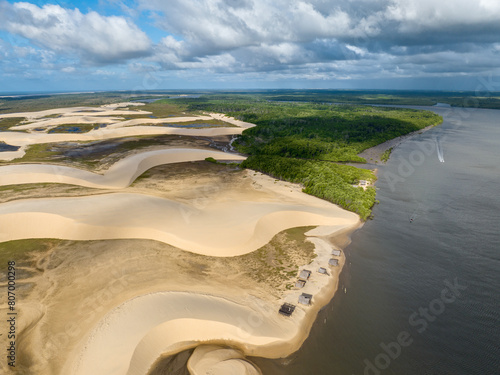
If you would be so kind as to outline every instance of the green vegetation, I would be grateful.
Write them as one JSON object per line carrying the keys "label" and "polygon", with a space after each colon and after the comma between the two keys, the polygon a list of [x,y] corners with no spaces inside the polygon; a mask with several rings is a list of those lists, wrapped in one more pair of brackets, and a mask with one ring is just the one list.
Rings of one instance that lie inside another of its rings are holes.
{"label": "green vegetation", "polygon": [[1,264],[7,264],[8,261],[14,261],[18,264],[26,262],[31,252],[43,252],[48,250],[52,246],[54,241],[58,241],[59,240],[41,239],[25,239],[23,240],[19,240],[4,242],[0,242],[0,260]]}
{"label": "green vegetation", "polygon": [[385,151],[384,152],[381,156],[381,162],[382,160],[385,164],[388,161],[393,148],[392,147],[387,150]]}
{"label": "green vegetation", "polygon": [[441,117],[431,112],[405,109],[359,106],[344,106],[307,103],[272,103],[256,99],[250,100],[237,97],[229,101],[225,96],[218,100],[211,97],[189,100],[191,110],[200,110],[222,112],[244,121],[255,123],[257,127],[246,129],[234,144],[239,151],[252,155],[270,155],[341,162],[366,162],[357,155],[363,150],[399,136],[422,129],[430,125],[436,125],[442,121]]}
{"label": "green vegetation", "polygon": [[279,103],[264,101],[257,95],[246,96],[242,95],[228,96],[218,95],[186,100],[190,110],[222,112],[244,121],[255,123],[256,127],[245,130],[242,135],[233,144],[239,151],[250,155],[248,159],[242,163],[242,167],[254,169],[280,179],[302,184],[305,192],[337,204],[344,208],[357,213],[365,220],[370,217],[372,207],[375,201],[375,189],[370,187],[365,190],[355,186],[362,180],[374,181],[375,177],[372,172],[336,163],[349,162],[366,162],[358,154],[363,150],[391,139],[441,122],[443,118],[431,112],[406,109],[345,105],[334,105],[311,103]]}
{"label": "green vegetation", "polygon": [[[213,112],[223,113],[241,120],[253,123],[258,126],[246,130],[232,145],[239,151],[248,154],[249,158],[242,165],[282,179],[303,184],[305,192],[325,199],[359,214],[364,220],[370,216],[370,209],[375,200],[375,189],[355,187],[360,179],[374,181],[373,173],[338,163],[361,163],[366,161],[357,155],[362,151],[393,138],[440,123],[443,118],[431,112],[410,109],[367,106],[358,104],[398,104],[433,105],[438,102],[453,104],[460,100],[465,106],[471,93],[437,93],[392,91],[270,90],[249,92],[191,92],[202,96],[195,98],[162,99],[134,108],[151,112],[154,117],[183,116]],[[78,105],[97,105],[134,99],[152,94],[174,95],[174,92],[160,91],[148,93],[109,93],[51,96],[0,101],[0,113],[11,112],[27,106],[31,110]],[[20,161],[37,161],[42,159],[63,160],[65,153],[47,145],[35,145],[28,150],[28,155]],[[158,144],[159,137],[135,137],[135,141],[121,143],[111,151],[117,153]],[[210,120],[202,123],[198,121],[182,123],[178,126],[197,127],[208,123],[219,126],[228,124]],[[96,155],[89,159],[84,151],[78,161],[94,162]],[[489,97],[480,102],[495,105],[496,97]],[[144,118],[144,115],[130,115],[129,118]],[[64,127],[58,127],[53,131],[63,131]]]}
{"label": "green vegetation", "polygon": [[217,160],[216,160],[212,157],[208,157],[204,159],[206,160],[204,161],[210,162],[216,164],[218,163]]}
{"label": "green vegetation", "polygon": [[498,92],[488,92],[486,87],[479,86],[479,92],[471,91],[450,92],[440,91],[416,91],[394,90],[270,90],[257,93],[261,98],[272,101],[306,102],[325,103],[357,104],[431,106],[441,102],[456,107],[485,108],[500,109],[500,96]]}
{"label": "green vegetation", "polygon": [[347,165],[342,165],[329,162],[308,160],[275,156],[254,155],[250,157],[242,163],[242,167],[253,169],[266,173],[276,178],[302,184],[304,188],[304,192],[337,204],[346,209],[357,213],[365,221],[370,215],[370,209],[374,204],[376,192],[372,186],[364,190],[360,187],[353,187],[361,180],[368,180],[373,181],[375,177],[371,171]]}
{"label": "green vegetation", "polygon": [[182,122],[170,123],[158,123],[150,124],[150,126],[164,126],[171,127],[188,128],[197,129],[206,128],[229,127],[237,127],[237,126],[224,121],[213,119],[215,120],[199,120]]}
{"label": "green vegetation", "polygon": [[235,261],[241,264],[246,274],[257,282],[272,285],[274,289],[280,289],[286,286],[287,283],[298,274],[299,267],[310,263],[316,256],[314,250],[315,246],[310,242],[306,240],[305,233],[315,227],[300,227],[289,229],[276,234],[269,243],[255,251],[235,258],[230,258],[230,261]]}
{"label": "green vegetation", "polygon": [[9,128],[18,125],[22,120],[23,122],[24,118],[16,117],[12,117],[10,118],[6,118],[0,119],[0,131],[9,131]]}
{"label": "green vegetation", "polygon": [[99,127],[99,125],[91,124],[63,124],[65,125],[60,125],[56,127],[49,130],[49,133],[86,133],[94,129],[100,128]]}
{"label": "green vegetation", "polygon": [[[151,112],[153,116],[160,118],[164,117],[175,116],[186,116],[185,112],[187,109],[187,105],[181,104],[176,103],[176,101],[168,99],[162,99],[149,103],[148,103],[143,106],[134,106],[129,109]],[[140,115],[136,116],[128,116],[134,118],[143,118],[145,115]]]}

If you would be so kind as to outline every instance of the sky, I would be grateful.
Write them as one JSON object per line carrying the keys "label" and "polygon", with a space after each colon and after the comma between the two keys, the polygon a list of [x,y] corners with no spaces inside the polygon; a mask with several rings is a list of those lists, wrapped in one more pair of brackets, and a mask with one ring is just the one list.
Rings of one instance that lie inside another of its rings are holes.
{"label": "sky", "polygon": [[192,0],[140,0],[38,1],[22,2],[0,0],[0,92],[118,90],[303,88],[361,89],[476,90],[481,83],[488,82],[500,91],[500,0]]}

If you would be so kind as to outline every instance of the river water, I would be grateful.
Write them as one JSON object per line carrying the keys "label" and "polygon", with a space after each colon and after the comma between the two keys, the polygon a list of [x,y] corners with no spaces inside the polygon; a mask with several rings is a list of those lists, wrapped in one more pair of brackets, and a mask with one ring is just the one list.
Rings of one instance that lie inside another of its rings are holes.
{"label": "river water", "polygon": [[381,203],[374,208],[374,218],[352,235],[352,242],[346,249],[347,262],[341,276],[341,289],[330,303],[321,311],[308,339],[300,350],[289,358],[278,360],[253,358],[265,375],[304,375],[308,374],[351,375],[365,374],[374,375],[487,375],[500,374],[500,115],[500,111],[480,109],[459,109],[432,107],[414,107],[432,110],[444,117],[443,124],[408,140],[394,149],[388,164],[378,167],[377,198]]}

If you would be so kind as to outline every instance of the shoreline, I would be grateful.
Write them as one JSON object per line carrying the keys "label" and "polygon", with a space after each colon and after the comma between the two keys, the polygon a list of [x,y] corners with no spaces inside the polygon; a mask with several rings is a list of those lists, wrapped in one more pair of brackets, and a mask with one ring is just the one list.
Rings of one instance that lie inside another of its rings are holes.
{"label": "shoreline", "polygon": [[[346,261],[342,250],[336,267],[327,266],[333,249],[339,249],[330,241],[340,236],[349,236],[362,225],[359,216],[321,199],[303,193],[300,185],[277,180],[250,170],[246,173],[255,192],[253,200],[244,194],[226,201],[212,201],[202,208],[175,201],[138,194],[116,193],[98,196],[28,200],[1,204],[3,223],[13,228],[22,228],[22,221],[34,220],[43,224],[26,231],[18,229],[14,239],[27,238],[35,233],[37,238],[59,238],[55,232],[63,230],[70,239],[82,240],[134,238],[154,239],[194,253],[224,258],[244,254],[269,242],[273,236],[287,228],[315,225],[321,225],[306,233],[307,240],[313,243],[316,256],[311,263],[298,268],[312,270],[312,275],[303,289],[279,290],[280,297],[263,295],[262,287],[251,290],[249,295],[237,296],[232,285],[225,289],[194,285],[187,290],[174,283],[163,290],[156,284],[146,285],[142,289],[115,296],[113,303],[95,317],[95,324],[90,325],[68,346],[69,356],[62,356],[63,365],[58,373],[106,375],[142,375],[149,372],[159,358],[208,343],[231,345],[246,355],[273,358],[287,357],[299,349],[307,338],[320,310],[334,297],[339,285],[339,278]],[[52,182],[72,182],[77,185],[116,189],[128,186],[142,171],[171,159],[175,150],[137,154],[119,161],[109,169],[109,177],[63,167],[36,165],[5,166],[3,170],[13,172],[13,182],[35,183],[47,178]],[[253,125],[220,115],[220,120],[231,122],[240,128],[226,128],[237,134]],[[197,214],[184,220],[157,215],[154,209],[171,214],[191,212],[194,207]],[[291,317],[284,317],[277,312],[284,301],[297,306]],[[297,303],[300,293],[312,294],[312,305],[304,306]],[[197,153],[215,155],[219,152],[186,149],[187,160]],[[120,166],[126,166],[129,172],[131,159],[137,171],[130,178]],[[328,269],[328,275],[317,273],[319,266]],[[120,215],[115,212],[116,207],[127,207]],[[104,207],[101,215],[91,207]],[[161,230],[165,228],[173,235],[167,236]],[[141,206],[147,206],[147,215],[142,211]],[[219,239],[213,243],[208,240],[214,237]],[[119,172],[111,179],[111,171]],[[218,227],[226,229],[218,235]]]}
{"label": "shoreline", "polygon": [[[309,284],[315,278],[313,302],[311,306],[301,306],[295,301],[296,309],[291,317],[283,317],[278,312],[279,306],[285,301],[294,298],[305,290],[297,290],[282,292],[282,299],[257,297],[250,294],[244,297],[226,296],[216,293],[182,292],[168,291],[145,294],[123,302],[105,315],[80,345],[81,350],[74,351],[76,357],[68,361],[64,369],[72,374],[81,375],[91,373],[97,375],[140,375],[151,372],[164,358],[192,348],[208,345],[228,346],[237,352],[233,358],[238,358],[238,352],[246,356],[273,358],[284,358],[296,352],[307,338],[320,310],[331,301],[338,289],[339,277],[345,263],[345,256],[342,250],[339,260],[339,266],[334,269],[328,265],[330,276],[320,275],[314,268]],[[308,238],[316,239],[315,252],[319,255],[309,264],[300,268],[310,268],[319,261],[330,257],[331,248],[336,248],[327,238],[349,236],[363,225],[360,221],[347,228],[339,228],[332,232],[332,227],[316,227],[307,233],[312,234],[326,228],[331,232],[320,236],[309,234]],[[110,371],[117,363],[109,358],[116,358],[116,345],[125,345],[129,354],[122,358],[120,370]],[[144,326],[141,334],[130,327]],[[146,311],[154,312],[145,319]],[[207,354],[206,360],[212,358],[212,354]],[[176,317],[181,310],[183,317]],[[108,360],[108,367],[102,365]],[[324,246],[318,246],[322,241]]]}
{"label": "shoreline", "polygon": [[395,149],[402,143],[439,125],[443,122],[434,125],[430,125],[422,129],[400,136],[387,141],[367,149],[363,150],[363,151],[357,155],[366,159],[366,163],[348,163],[351,165],[359,167],[365,165],[376,166],[385,164],[386,162],[382,161],[381,157],[384,152],[390,149]]}

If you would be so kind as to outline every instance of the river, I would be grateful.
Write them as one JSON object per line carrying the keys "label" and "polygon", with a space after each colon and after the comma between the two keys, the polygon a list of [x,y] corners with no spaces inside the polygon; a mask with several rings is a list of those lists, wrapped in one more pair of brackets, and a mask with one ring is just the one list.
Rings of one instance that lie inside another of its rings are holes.
{"label": "river", "polygon": [[300,350],[289,358],[278,360],[253,358],[265,375],[306,375],[310,374],[341,375],[491,375],[500,373],[500,193],[500,110],[429,107],[413,107],[431,110],[443,116],[443,124],[410,139],[394,149],[388,163],[378,168],[377,195],[380,204],[374,207],[374,218],[352,235],[352,242],[346,249],[347,262],[341,276],[341,289],[329,304],[321,311],[309,337]]}

